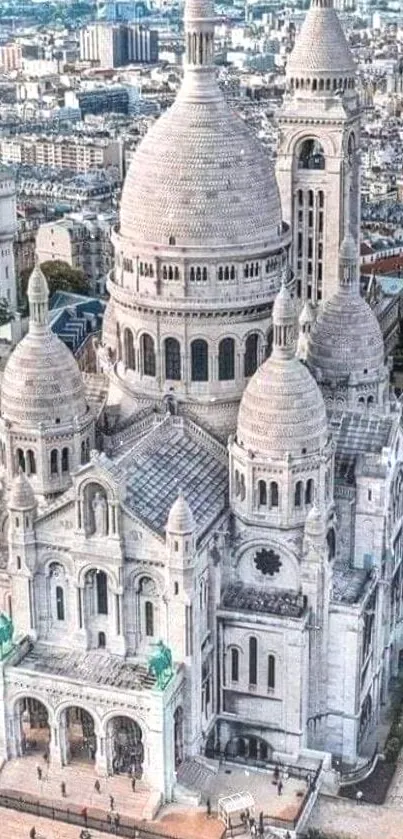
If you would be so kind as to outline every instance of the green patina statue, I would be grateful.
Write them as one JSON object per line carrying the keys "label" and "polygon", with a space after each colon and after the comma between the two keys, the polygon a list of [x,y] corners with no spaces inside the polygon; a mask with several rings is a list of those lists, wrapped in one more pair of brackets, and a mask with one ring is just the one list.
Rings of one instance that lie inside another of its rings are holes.
{"label": "green patina statue", "polygon": [[14,626],[12,620],[4,612],[0,612],[0,660],[2,661],[8,655],[12,648],[12,640],[14,632]]}
{"label": "green patina statue", "polygon": [[148,664],[149,672],[157,678],[157,685],[160,690],[164,690],[173,675],[172,660],[172,655],[170,649],[160,640],[156,646],[157,648],[155,653],[150,658]]}

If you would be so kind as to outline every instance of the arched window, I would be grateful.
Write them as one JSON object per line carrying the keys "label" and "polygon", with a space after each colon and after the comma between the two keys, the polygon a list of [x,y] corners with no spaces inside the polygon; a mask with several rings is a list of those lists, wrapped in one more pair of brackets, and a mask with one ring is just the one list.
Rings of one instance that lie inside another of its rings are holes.
{"label": "arched window", "polygon": [[305,504],[309,505],[313,503],[314,495],[314,482],[312,478],[310,478],[307,482],[305,490]]}
{"label": "arched window", "polygon": [[177,282],[180,278],[179,270],[178,266],[175,266],[174,273],[174,278]]}
{"label": "arched window", "polygon": [[85,442],[83,439],[81,442],[81,465],[85,464],[86,462],[86,451]]}
{"label": "arched window", "polygon": [[153,637],[154,633],[154,610],[152,602],[146,600],[145,605],[145,633],[147,637]]}
{"label": "arched window", "polygon": [[258,490],[259,506],[266,506],[267,504],[267,489],[266,482],[262,480],[259,480],[258,485]]}
{"label": "arched window", "polygon": [[103,649],[106,647],[106,637],[105,633],[101,631],[101,632],[98,633],[98,648]]}
{"label": "arched window", "polygon": [[124,362],[126,366],[130,369],[135,370],[136,366],[135,361],[135,355],[133,334],[130,329],[126,328],[124,331]]}
{"label": "arched window", "polygon": [[275,689],[275,656],[269,653],[268,658],[268,689]]}
{"label": "arched window", "polygon": [[51,452],[50,461],[50,469],[51,475],[57,475],[59,470],[58,465],[58,450],[54,448]]}
{"label": "arched window", "polygon": [[208,381],[208,345],[206,341],[199,339],[192,341],[191,348],[191,375],[192,381]]}
{"label": "arched window", "polygon": [[165,341],[165,375],[166,379],[177,380],[181,380],[181,351],[179,341],[174,338],[167,338]]}
{"label": "arched window", "polygon": [[24,451],[22,449],[18,448],[16,453],[17,455],[17,469],[21,469],[24,473],[26,471],[26,467]]}
{"label": "arched window", "polygon": [[303,485],[302,481],[298,481],[295,487],[294,500],[294,506],[297,508],[301,507],[302,503],[303,495]]}
{"label": "arched window", "polygon": [[325,169],[325,156],[323,148],[317,140],[312,138],[313,139],[307,139],[301,143],[298,158],[298,169],[321,170]]}
{"label": "arched window", "polygon": [[235,493],[237,497],[240,493],[240,480],[239,471],[237,470],[235,470]]}
{"label": "arched window", "polygon": [[203,282],[206,282],[207,280],[207,268],[205,267],[203,267],[202,272],[202,278]]}
{"label": "arched window", "polygon": [[245,346],[244,363],[244,374],[245,378],[252,376],[255,372],[257,368],[258,364],[258,335],[255,333],[248,336]]}
{"label": "arched window", "polygon": [[95,576],[96,576],[97,609],[97,613],[99,614],[108,615],[108,603],[107,582],[107,578],[106,574],[102,571],[97,571]]}
{"label": "arched window", "polygon": [[199,265],[196,270],[196,281],[201,281],[201,268]]}
{"label": "arched window", "polygon": [[336,553],[336,538],[334,528],[330,528],[327,534],[327,542],[329,553],[329,558],[330,560],[334,558]]}
{"label": "arched window", "polygon": [[278,486],[276,482],[271,482],[270,487],[270,508],[274,508],[279,506],[279,495]]}
{"label": "arched window", "polygon": [[231,648],[231,682],[239,682],[239,651],[235,648]]}
{"label": "arched window", "polygon": [[165,265],[163,265],[162,276],[162,277],[165,281],[168,277],[167,266]]}
{"label": "arched window", "polygon": [[156,362],[154,344],[153,338],[147,334],[143,334],[141,337],[141,345],[142,363],[143,375],[155,377],[156,373]]}
{"label": "arched window", "polygon": [[169,266],[168,271],[168,278],[169,280],[173,280],[174,275],[173,271],[173,267],[171,266]]}
{"label": "arched window", "polygon": [[231,338],[224,338],[219,345],[219,380],[221,381],[234,379],[235,375],[235,341]]}
{"label": "arched window", "polygon": [[224,278],[227,282],[229,279],[229,266],[225,266],[224,277]]}
{"label": "arched window", "polygon": [[235,266],[231,266],[230,275],[230,279],[233,280],[235,279]]}
{"label": "arched window", "polygon": [[64,621],[65,617],[64,600],[64,589],[60,586],[56,586],[56,608],[57,620]]}
{"label": "arched window", "polygon": [[36,474],[36,464],[35,455],[33,451],[28,449],[27,454],[27,468],[28,474]]}
{"label": "arched window", "polygon": [[191,267],[190,270],[190,280],[192,283],[195,279],[195,274],[194,267]]}
{"label": "arched window", "polygon": [[90,442],[89,438],[86,439],[85,448],[85,455],[86,461],[84,462],[89,462],[90,458]]}
{"label": "arched window", "polygon": [[66,446],[62,451],[62,472],[68,472],[69,468],[69,450]]}
{"label": "arched window", "polygon": [[249,639],[249,685],[257,685],[257,640],[254,636]]}

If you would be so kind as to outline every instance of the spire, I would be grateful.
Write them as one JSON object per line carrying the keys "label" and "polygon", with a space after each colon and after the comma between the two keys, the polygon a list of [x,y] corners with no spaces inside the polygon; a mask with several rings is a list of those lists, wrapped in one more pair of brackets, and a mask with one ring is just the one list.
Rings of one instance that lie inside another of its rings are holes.
{"label": "spire", "polygon": [[35,258],[35,266],[30,276],[27,291],[29,303],[29,325],[30,331],[42,331],[48,326],[48,305],[49,291],[46,278],[40,267],[37,255]]}
{"label": "spire", "polygon": [[[273,308],[273,344],[272,357],[279,359],[286,360],[294,357],[296,348],[295,340],[296,338],[296,312],[294,304],[285,284],[285,272],[283,272],[281,288],[275,300]],[[288,273],[288,266],[286,263],[286,270]]]}
{"label": "spire", "polygon": [[344,234],[339,251],[339,283],[340,291],[347,293],[358,293],[358,261],[357,244],[351,232],[350,205],[350,173],[346,171],[345,178],[344,217]]}
{"label": "spire", "polygon": [[184,23],[185,27],[186,60],[184,81],[179,95],[193,101],[209,101],[223,97],[216,81],[216,73],[214,63],[214,27],[216,19],[214,13],[214,0],[185,0]]}

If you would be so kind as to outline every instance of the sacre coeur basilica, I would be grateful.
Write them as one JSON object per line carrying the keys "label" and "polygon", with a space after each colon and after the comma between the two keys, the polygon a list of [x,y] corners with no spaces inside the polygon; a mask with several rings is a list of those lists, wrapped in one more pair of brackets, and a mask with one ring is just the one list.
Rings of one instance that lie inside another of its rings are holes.
{"label": "sacre coeur basilica", "polygon": [[152,126],[135,154],[124,184],[103,328],[97,349],[98,368],[107,381],[107,397],[98,412],[89,397],[89,376],[82,375],[73,356],[48,325],[48,286],[38,263],[29,280],[29,330],[9,357],[1,381],[0,609],[13,620],[13,648],[0,664],[0,761],[24,755],[33,728],[46,728],[52,763],[59,767],[71,761],[79,729],[96,777],[127,769],[130,763],[161,800],[171,801],[182,767],[221,754],[243,760],[296,762],[302,756],[329,754],[354,767],[376,723],[403,654],[403,447],[400,403],[391,388],[381,329],[359,290],[360,183],[360,106],[355,65],[331,0],[313,0],[287,65],[287,89],[280,116],[276,168],[244,121],[232,112],[218,86],[214,64],[214,12],[212,0],[185,0],[186,61],[183,82],[174,104]]}

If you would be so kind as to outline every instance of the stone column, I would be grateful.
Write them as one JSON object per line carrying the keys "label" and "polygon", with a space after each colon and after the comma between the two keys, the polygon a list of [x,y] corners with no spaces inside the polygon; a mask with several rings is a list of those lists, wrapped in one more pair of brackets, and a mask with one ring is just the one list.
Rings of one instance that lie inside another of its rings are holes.
{"label": "stone column", "polygon": [[108,763],[106,749],[106,738],[104,732],[96,733],[96,756],[95,769],[97,774],[103,777],[108,776]]}
{"label": "stone column", "polygon": [[50,755],[51,765],[55,767],[60,768],[63,764],[62,756],[61,751],[61,741],[60,732],[56,724],[50,727],[51,734],[49,747]]}

